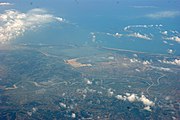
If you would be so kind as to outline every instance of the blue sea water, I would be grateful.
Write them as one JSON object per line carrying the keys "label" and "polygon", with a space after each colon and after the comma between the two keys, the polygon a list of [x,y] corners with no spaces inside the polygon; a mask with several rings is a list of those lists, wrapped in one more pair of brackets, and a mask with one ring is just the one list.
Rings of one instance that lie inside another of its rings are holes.
{"label": "blue sea water", "polygon": [[[51,42],[56,43],[60,42],[64,40],[72,42],[80,42],[80,44],[84,44],[91,41],[90,33],[95,32],[112,33],[112,34],[119,33],[123,33],[124,26],[133,25],[157,25],[162,24],[164,30],[173,30],[180,31],[180,17],[179,15],[171,17],[160,18],[154,19],[146,17],[146,15],[151,14],[158,12],[169,11],[179,11],[180,5],[180,1],[176,0],[153,0],[149,1],[145,0],[92,0],[55,0],[51,1],[47,0],[35,0],[27,1],[18,0],[13,2],[14,6],[0,8],[1,12],[6,9],[14,9],[18,10],[22,12],[26,12],[31,9],[36,8],[42,8],[47,10],[55,16],[59,16],[64,18],[69,21],[70,25],[65,25],[62,27],[61,25],[49,23],[50,27],[42,28],[46,30],[41,30],[41,34],[34,36],[30,34],[30,38],[35,39],[35,40],[31,42]],[[166,55],[168,49],[171,49],[176,52],[173,54],[180,55],[179,48],[180,48],[179,43],[172,41],[167,41],[174,46],[163,44],[163,37],[158,36],[157,32],[152,29],[147,32],[149,33],[156,34],[152,41],[147,41],[142,39],[126,38],[115,39],[112,37],[101,35],[97,35],[97,40],[101,41],[100,45],[105,46],[140,51],[156,53],[165,53]],[[22,37],[28,39],[28,35]],[[140,31],[143,33],[148,31]]]}

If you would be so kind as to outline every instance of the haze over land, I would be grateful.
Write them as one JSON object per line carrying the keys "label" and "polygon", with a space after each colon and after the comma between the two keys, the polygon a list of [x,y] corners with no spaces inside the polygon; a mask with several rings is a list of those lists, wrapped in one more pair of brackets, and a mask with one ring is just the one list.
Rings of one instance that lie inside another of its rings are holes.
{"label": "haze over land", "polygon": [[0,100],[0,119],[68,119],[79,119],[77,120],[90,119],[100,120],[109,119],[153,119],[162,120],[166,119],[171,120],[179,119],[180,113],[179,109],[180,67],[180,4],[179,0],[153,0],[149,1],[143,0],[76,0],[72,1],[64,0],[30,0],[20,0],[14,1],[8,0],[0,1]]}

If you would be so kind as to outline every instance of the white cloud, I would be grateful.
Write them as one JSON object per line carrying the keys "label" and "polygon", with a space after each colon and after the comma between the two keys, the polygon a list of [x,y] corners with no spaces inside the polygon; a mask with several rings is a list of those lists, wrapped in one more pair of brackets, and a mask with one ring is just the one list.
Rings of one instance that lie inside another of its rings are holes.
{"label": "white cloud", "polygon": [[150,66],[151,68],[156,69],[162,71],[166,71],[171,72],[173,71],[169,68],[162,67]]}
{"label": "white cloud", "polygon": [[161,31],[159,32],[163,35],[168,35],[168,31]]}
{"label": "white cloud", "polygon": [[133,59],[129,59],[131,63],[142,63],[144,65],[150,65],[152,63],[148,61],[147,60],[143,61],[141,61],[135,58],[131,58]]}
{"label": "white cloud", "polygon": [[0,6],[6,6],[13,5],[13,4],[6,2],[0,2]]}
{"label": "white cloud", "polygon": [[178,36],[174,36],[172,37],[163,37],[163,39],[168,40],[176,41],[176,42],[180,43],[180,37]]}
{"label": "white cloud", "polygon": [[126,100],[126,96],[118,95],[116,95],[115,98],[117,98],[119,100],[124,100],[125,101]]}
{"label": "white cloud", "polygon": [[59,103],[60,107],[65,108],[68,106],[64,103],[61,102]]}
{"label": "white cloud", "polygon": [[113,96],[114,93],[112,89],[111,88],[107,90],[109,91],[107,92],[109,97]]}
{"label": "white cloud", "polygon": [[158,27],[162,27],[161,23],[160,25],[147,25],[143,24],[145,25],[131,25],[124,27],[124,31],[127,31],[131,28],[145,28],[148,29],[146,28]]}
{"label": "white cloud", "polygon": [[131,63],[140,63],[142,61],[137,60],[139,59],[133,58],[131,59],[129,59]]}
{"label": "white cloud", "polygon": [[134,57],[138,57],[138,55],[137,54],[133,54]]}
{"label": "white cloud", "polygon": [[71,117],[74,118],[76,118],[76,114],[74,113],[72,113]]}
{"label": "white cloud", "polygon": [[167,41],[163,41],[164,44],[168,44],[168,42]]}
{"label": "white cloud", "polygon": [[127,96],[127,100],[131,102],[132,102],[136,101],[138,97],[137,96],[136,94],[132,94],[129,96]]}
{"label": "white cloud", "polygon": [[158,60],[159,62],[167,64],[179,65],[180,67],[180,59],[176,59],[172,61],[162,60]]}
{"label": "white cloud", "polygon": [[179,32],[175,30],[170,30],[170,32],[172,32],[174,34],[179,34]]}
{"label": "white cloud", "polygon": [[171,49],[169,49],[166,51],[170,54],[173,54],[175,52]]}
{"label": "white cloud", "polygon": [[118,38],[122,36],[123,36],[123,35],[119,33],[116,33],[112,36],[117,37],[118,37]]}
{"label": "white cloud", "polygon": [[92,42],[96,42],[96,36],[94,32],[91,32],[90,34],[92,37]]}
{"label": "white cloud", "polygon": [[119,100],[125,100],[123,101],[128,100],[130,102],[141,102],[146,106],[153,106],[156,104],[154,102],[145,97],[145,95],[141,95],[141,96],[140,98],[137,94],[131,93],[133,94],[127,93],[123,96],[121,95],[116,95],[115,98],[117,98]]}
{"label": "white cloud", "polygon": [[148,35],[144,34],[145,35],[138,33],[135,32],[135,33],[127,35],[129,36],[143,39],[147,40],[151,40],[151,39]]}
{"label": "white cloud", "polygon": [[112,56],[109,56],[108,58],[109,60],[113,60],[116,59]]}
{"label": "white cloud", "polygon": [[56,17],[50,14],[48,14],[46,10],[42,9],[33,9],[27,12],[28,13],[24,13],[14,10],[7,10],[2,14],[0,14],[0,43],[3,43],[16,38],[19,36],[23,35],[24,32],[28,30],[32,30],[36,29],[41,26],[43,25],[54,21],[62,22],[66,21],[62,18]]}
{"label": "white cloud", "polygon": [[143,102],[144,105],[150,106],[154,106],[155,104],[144,96],[143,94],[139,99],[139,101]]}
{"label": "white cloud", "polygon": [[124,26],[124,31],[129,31],[127,30],[131,27],[130,26],[126,26],[125,28]]}
{"label": "white cloud", "polygon": [[119,38],[123,36],[123,34],[121,34],[117,32],[118,33],[113,34],[109,33],[106,33],[106,35],[115,37]]}
{"label": "white cloud", "polygon": [[149,108],[155,105],[155,103],[147,98],[146,97],[145,95],[141,95],[141,96],[140,98],[137,94],[131,93],[133,94],[127,93],[123,96],[121,95],[116,95],[115,97],[116,99],[126,101],[126,100],[130,102],[139,102],[143,103],[145,107],[144,106],[144,110],[151,111],[151,108]]}
{"label": "white cloud", "polygon": [[178,11],[161,11],[163,12],[159,12],[146,15],[147,17],[155,19],[168,18],[172,18],[180,15],[180,12]]}
{"label": "white cloud", "polygon": [[150,65],[151,63],[150,62],[146,60],[147,61],[143,61],[142,64],[145,65]]}
{"label": "white cloud", "polygon": [[128,93],[125,93],[126,96],[130,96],[132,94]]}
{"label": "white cloud", "polygon": [[91,83],[93,82],[86,78],[84,79],[86,84],[89,85],[93,84]]}
{"label": "white cloud", "polygon": [[34,114],[38,109],[39,108],[33,107],[32,110]]}
{"label": "white cloud", "polygon": [[150,111],[151,112],[152,111],[150,107],[151,106],[148,106],[144,107],[144,110]]}

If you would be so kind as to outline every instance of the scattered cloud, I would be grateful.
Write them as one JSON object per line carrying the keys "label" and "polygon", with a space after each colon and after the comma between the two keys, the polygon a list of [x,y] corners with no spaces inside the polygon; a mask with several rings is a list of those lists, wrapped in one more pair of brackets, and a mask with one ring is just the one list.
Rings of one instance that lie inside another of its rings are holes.
{"label": "scattered cloud", "polygon": [[179,32],[175,30],[170,30],[170,32],[172,32],[174,34],[179,34]]}
{"label": "scattered cloud", "polygon": [[150,65],[151,63],[150,62],[146,60],[147,61],[143,61],[142,64],[145,65]]}
{"label": "scattered cloud", "polygon": [[62,102],[59,103],[60,107],[65,108],[68,106],[64,103]]}
{"label": "scattered cloud", "polygon": [[135,33],[127,35],[129,36],[137,38],[139,38],[147,40],[151,40],[151,39],[148,35],[144,34],[145,35],[138,33],[135,32]]}
{"label": "scattered cloud", "polygon": [[92,42],[96,42],[96,34],[100,34],[110,36],[112,36],[116,38],[120,38],[120,37],[124,36],[124,35],[117,32],[113,34],[113,33],[106,32],[108,33],[102,32],[90,32],[91,38],[92,36],[91,40]]}
{"label": "scattered cloud", "polygon": [[76,114],[74,113],[73,112],[71,116],[73,119],[76,118]]}
{"label": "scattered cloud", "polygon": [[117,31],[115,34],[109,33],[105,33],[106,35],[115,37],[119,38],[123,36],[123,34],[118,33]]}
{"label": "scattered cloud", "polygon": [[178,36],[174,36],[172,37],[163,37],[164,40],[170,40],[175,41],[179,43],[180,43],[180,37]]}
{"label": "scattered cloud", "polygon": [[144,107],[144,110],[150,111],[151,112],[152,111],[150,107],[151,106],[148,106]]}
{"label": "scattered cloud", "polygon": [[171,49],[169,49],[166,51],[170,54],[173,54],[175,52]]}
{"label": "scattered cloud", "polygon": [[88,80],[90,79],[84,78],[86,84],[88,85],[92,85],[92,81]]}
{"label": "scattered cloud", "polygon": [[137,99],[138,98],[136,94],[132,94],[127,96],[127,100],[130,102],[135,102]]}
{"label": "scattered cloud", "polygon": [[122,35],[123,37],[123,35],[119,33],[112,34],[114,35],[112,36],[116,37],[120,38]]}
{"label": "scattered cloud", "polygon": [[151,68],[162,71],[172,72],[173,71],[169,68],[161,67],[154,66],[150,66]]}
{"label": "scattered cloud", "polygon": [[145,106],[145,108],[143,109],[150,111],[151,111],[150,107],[154,106],[156,104],[154,102],[148,99],[145,95],[141,95],[141,96],[140,98],[137,94],[131,93],[133,94],[127,93],[126,92],[124,96],[122,95],[116,95],[115,98],[119,100],[127,101],[132,102],[142,102]]}
{"label": "scattered cloud", "polygon": [[163,35],[168,35],[168,31],[161,31],[159,32]]}
{"label": "scattered cloud", "polygon": [[142,62],[135,58],[131,58],[133,59],[129,59],[131,63],[140,63]]}
{"label": "scattered cloud", "polygon": [[94,32],[89,33],[91,34],[92,38],[92,42],[96,42],[96,36]]}
{"label": "scattered cloud", "polygon": [[139,98],[139,101],[143,102],[144,105],[150,106],[154,106],[155,104],[155,103],[147,98],[143,95]]}
{"label": "scattered cloud", "polygon": [[4,2],[0,2],[0,6],[7,6],[14,5],[12,3]]}
{"label": "scattered cloud", "polygon": [[158,60],[159,62],[167,64],[179,65],[180,67],[180,59],[176,59],[172,61],[162,60]]}
{"label": "scattered cloud", "polygon": [[131,63],[142,63],[144,65],[150,65],[152,63],[148,61],[147,60],[143,61],[141,61],[135,58],[131,58],[133,59],[129,59]]}
{"label": "scattered cloud", "polygon": [[162,27],[164,25],[161,24],[157,25],[159,24],[153,25],[147,25],[143,24],[145,25],[131,25],[124,27],[124,31],[129,31],[129,29],[134,28],[147,28],[158,27]]}
{"label": "scattered cloud", "polygon": [[116,95],[115,98],[117,98],[119,100],[124,100],[125,102],[126,99],[127,98],[121,95]]}
{"label": "scattered cloud", "polygon": [[107,92],[107,93],[109,97],[113,96],[114,93],[112,89],[110,87]]}
{"label": "scattered cloud", "polygon": [[138,55],[137,54],[133,54],[134,57],[138,57]]}
{"label": "scattered cloud", "polygon": [[153,13],[146,15],[148,17],[154,19],[168,18],[172,18],[180,15],[180,12],[178,11],[163,11],[161,12]]}
{"label": "scattered cloud", "polygon": [[[162,40],[162,43],[171,46],[172,48],[175,43],[171,41],[174,41],[180,43],[180,33],[176,30],[168,30],[164,29],[164,25],[160,24],[139,24],[135,25],[129,25],[124,27],[122,33],[122,29],[119,33],[119,31],[113,32],[115,33],[107,32],[92,32],[90,33],[92,42],[102,42],[101,38],[97,40],[98,36],[102,35],[107,36],[114,37],[118,39],[123,40],[122,38],[135,38],[135,40],[139,40],[140,39],[149,41],[158,39]],[[173,51],[171,50],[167,50],[167,53],[171,54],[177,53],[177,50],[174,49]],[[145,61],[144,64],[148,65],[147,61],[146,63]],[[152,33],[150,32],[151,30],[152,32]],[[130,61],[133,62],[133,61],[134,60]],[[165,47],[167,47],[166,45]]]}
{"label": "scattered cloud", "polygon": [[168,44],[168,42],[167,41],[163,41],[164,44]]}
{"label": "scattered cloud", "polygon": [[2,14],[0,14],[0,43],[4,43],[8,41],[16,38],[19,36],[23,35],[24,32],[28,30],[34,30],[43,25],[54,21],[62,22],[66,21],[64,19],[59,17],[55,17],[54,15],[48,14],[48,12],[46,10],[42,9],[33,9],[27,12],[28,13],[23,13],[16,10],[7,10]]}

